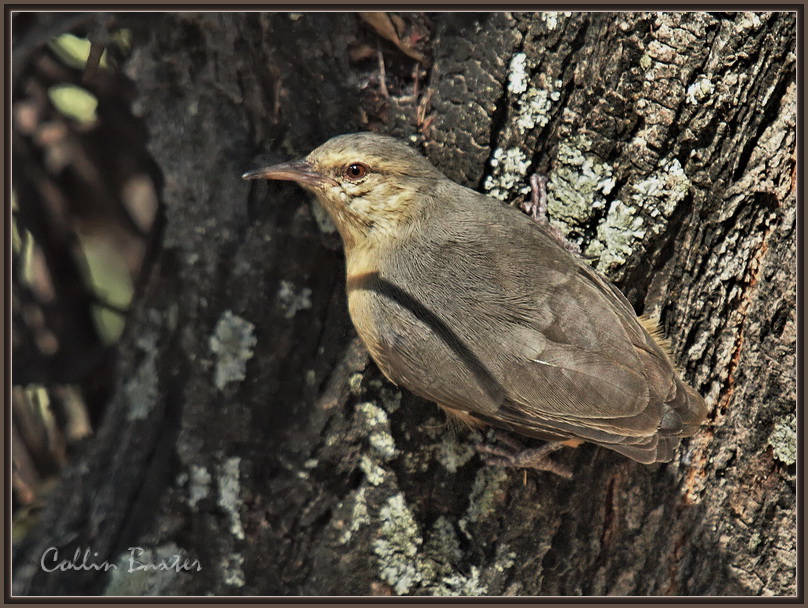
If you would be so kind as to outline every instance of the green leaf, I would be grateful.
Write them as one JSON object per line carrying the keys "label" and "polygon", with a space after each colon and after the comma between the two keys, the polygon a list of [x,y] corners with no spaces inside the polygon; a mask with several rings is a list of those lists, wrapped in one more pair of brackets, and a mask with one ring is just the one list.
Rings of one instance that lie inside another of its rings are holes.
{"label": "green leaf", "polygon": [[93,122],[97,119],[96,112],[98,101],[96,97],[83,88],[73,85],[54,85],[48,89],[48,95],[51,101],[60,113],[81,123],[89,123]]}

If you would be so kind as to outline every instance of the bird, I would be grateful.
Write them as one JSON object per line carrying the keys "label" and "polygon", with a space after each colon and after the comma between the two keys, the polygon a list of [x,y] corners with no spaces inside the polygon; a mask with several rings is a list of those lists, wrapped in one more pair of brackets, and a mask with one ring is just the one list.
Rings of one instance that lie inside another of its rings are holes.
{"label": "bird", "polygon": [[470,427],[487,428],[548,441],[542,448],[525,449],[516,439],[482,449],[491,464],[553,471],[568,478],[569,472],[548,456],[564,445],[575,447],[588,441],[645,464],[672,461],[682,437],[693,436],[706,417],[705,400],[681,378],[656,323],[638,315],[617,287],[563,243],[547,221],[536,221],[521,210],[452,181],[414,148],[390,136],[364,132],[334,136],[302,159],[248,171],[242,178],[293,181],[314,194],[335,222],[345,252],[347,305],[355,330],[378,367],[391,382],[437,404],[450,418]]}

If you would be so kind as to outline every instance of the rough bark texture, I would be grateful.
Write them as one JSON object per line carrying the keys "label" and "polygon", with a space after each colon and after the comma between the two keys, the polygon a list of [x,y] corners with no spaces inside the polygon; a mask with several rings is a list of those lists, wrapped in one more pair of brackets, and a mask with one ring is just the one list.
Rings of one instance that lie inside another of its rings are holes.
{"label": "rough bark texture", "polygon": [[[152,18],[125,69],[140,93],[134,109],[148,124],[150,152],[162,172],[164,224],[158,250],[120,346],[119,381],[105,419],[86,455],[66,472],[40,522],[15,554],[15,592],[25,594],[120,593],[279,595],[457,594],[462,595],[789,595],[796,594],[796,167],[796,18],[794,14],[591,13],[433,14],[428,38],[418,42],[432,61],[414,83],[414,61],[377,36],[356,14],[251,14],[161,14]],[[435,407],[387,383],[357,344],[346,311],[341,254],[320,231],[304,194],[291,185],[247,185],[238,176],[258,162],[300,157],[331,135],[369,128],[415,140],[438,167],[455,180],[513,202],[523,197],[530,171],[548,173],[551,218],[625,292],[639,312],[659,314],[685,377],[709,400],[709,421],[669,465],[647,467],[589,445],[557,455],[576,472],[571,482],[546,474],[485,468],[474,453],[475,435],[447,428]],[[41,572],[38,559],[50,545],[71,557],[77,545],[125,565],[110,575],[93,571]],[[128,546],[200,560],[202,572],[126,573]],[[355,50],[378,45],[387,65],[386,97],[379,84],[378,59]],[[245,379],[237,381],[239,358],[247,359]]]}

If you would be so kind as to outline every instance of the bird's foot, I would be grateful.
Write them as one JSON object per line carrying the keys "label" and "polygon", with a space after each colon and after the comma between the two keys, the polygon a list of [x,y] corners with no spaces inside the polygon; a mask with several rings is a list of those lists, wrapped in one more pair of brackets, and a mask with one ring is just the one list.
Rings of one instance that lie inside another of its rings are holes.
{"label": "bird's foot", "polygon": [[581,251],[578,245],[568,240],[561,232],[558,228],[550,224],[547,215],[547,186],[548,178],[545,174],[539,173],[535,173],[530,176],[529,182],[531,189],[531,196],[529,200],[524,201],[519,204],[519,208],[538,224],[544,227],[555,240],[567,250],[580,255]]}
{"label": "bird's foot", "polygon": [[545,174],[539,173],[535,173],[530,176],[529,181],[531,188],[531,196],[529,200],[524,201],[519,204],[521,210],[539,224],[548,225],[547,212],[547,187],[548,178]]}
{"label": "bird's foot", "polygon": [[550,459],[549,455],[563,447],[569,445],[561,441],[549,441],[539,448],[526,448],[520,443],[511,437],[503,433],[495,432],[495,437],[501,445],[481,444],[477,446],[477,451],[481,453],[483,460],[487,465],[514,468],[526,468],[550,472],[566,479],[572,479],[572,472],[566,467]]}

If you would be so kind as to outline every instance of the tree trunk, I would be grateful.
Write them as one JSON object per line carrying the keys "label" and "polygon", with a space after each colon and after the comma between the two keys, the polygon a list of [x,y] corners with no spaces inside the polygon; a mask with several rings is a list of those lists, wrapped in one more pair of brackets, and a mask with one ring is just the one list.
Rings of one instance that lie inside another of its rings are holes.
{"label": "tree trunk", "polygon": [[[139,92],[133,110],[148,126],[150,152],[163,174],[162,223],[156,256],[133,306],[121,344],[117,388],[91,446],[64,474],[39,522],[14,554],[15,594],[468,595],[786,595],[796,594],[796,13],[580,13],[404,14],[389,21],[397,35],[380,37],[382,18],[348,13],[161,14],[148,17],[118,14],[117,24],[138,32],[126,70]],[[708,421],[668,465],[644,466],[590,444],[555,455],[575,472],[569,481],[547,474],[485,467],[475,454],[476,434],[448,429],[436,407],[386,382],[358,343],[347,314],[342,254],[302,191],[291,185],[245,183],[239,174],[261,163],[301,157],[334,134],[370,129],[410,139],[450,178],[513,203],[524,197],[530,172],[547,173],[550,218],[627,296],[638,311],[659,316],[685,378],[708,399]],[[43,572],[39,560],[50,546],[69,559],[79,546],[120,568]],[[129,573],[130,546],[147,548],[140,561],[179,554],[203,569]]]}

